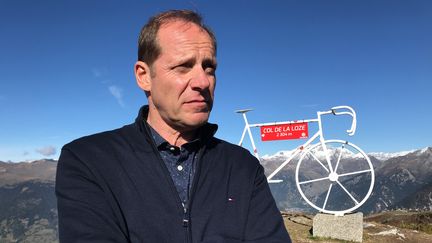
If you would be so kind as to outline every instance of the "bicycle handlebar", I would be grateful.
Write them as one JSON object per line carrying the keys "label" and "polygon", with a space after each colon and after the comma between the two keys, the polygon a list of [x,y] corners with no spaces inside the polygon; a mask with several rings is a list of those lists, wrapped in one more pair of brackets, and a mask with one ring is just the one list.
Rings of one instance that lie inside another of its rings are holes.
{"label": "bicycle handlebar", "polygon": [[[349,136],[353,136],[355,134],[356,128],[356,113],[353,108],[352,108],[349,106],[337,106],[331,108],[331,113],[335,115],[349,115],[353,118],[351,127],[347,132]],[[336,110],[346,109],[349,111],[338,111]]]}

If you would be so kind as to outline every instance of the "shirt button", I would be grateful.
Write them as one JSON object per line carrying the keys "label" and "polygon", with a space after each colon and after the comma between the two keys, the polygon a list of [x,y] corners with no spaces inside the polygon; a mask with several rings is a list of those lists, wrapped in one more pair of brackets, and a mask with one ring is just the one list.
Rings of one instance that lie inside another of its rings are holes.
{"label": "shirt button", "polygon": [[183,170],[183,166],[182,165],[178,165],[177,168],[178,171],[182,171]]}
{"label": "shirt button", "polygon": [[175,147],[171,146],[170,149],[170,151],[174,151],[175,149]]}

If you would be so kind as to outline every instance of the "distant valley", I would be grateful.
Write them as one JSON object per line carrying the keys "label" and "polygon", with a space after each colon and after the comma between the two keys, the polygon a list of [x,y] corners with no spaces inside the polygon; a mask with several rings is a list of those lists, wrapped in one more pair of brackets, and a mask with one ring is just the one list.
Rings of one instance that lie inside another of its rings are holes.
{"label": "distant valley", "polygon": [[0,243],[24,242],[41,243],[54,242],[58,242],[57,237],[58,228],[57,225],[57,213],[56,202],[54,192],[54,184],[57,162],[53,160],[40,160],[32,162],[10,163],[0,162]]}

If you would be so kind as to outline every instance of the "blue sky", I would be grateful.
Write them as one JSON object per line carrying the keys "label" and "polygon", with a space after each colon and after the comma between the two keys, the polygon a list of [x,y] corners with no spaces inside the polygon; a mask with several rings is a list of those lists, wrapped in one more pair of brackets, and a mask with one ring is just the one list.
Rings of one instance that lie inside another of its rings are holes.
{"label": "blue sky", "polygon": [[[159,11],[176,8],[187,8],[199,11],[215,32],[218,40],[218,61],[216,99],[211,121],[220,125],[217,136],[234,143],[238,142],[244,125],[242,119],[234,110],[245,108],[254,108],[247,118],[253,123],[315,118],[317,110],[325,110],[337,105],[350,105],[357,111],[358,119],[357,135],[348,138],[344,132],[351,123],[347,117],[329,117],[324,120],[326,138],[348,139],[368,152],[392,152],[432,146],[431,112],[432,98],[432,1],[369,0],[359,1],[192,1],[96,1],[92,0],[58,1],[0,1],[0,161],[21,161],[45,157],[57,159],[63,144],[82,136],[119,127],[133,121],[140,106],[146,103],[145,95],[137,88],[133,74],[133,65],[136,60],[137,38],[139,30],[149,17]],[[303,141],[257,142],[261,155],[292,149]],[[259,141],[259,130],[254,130],[255,139]],[[311,133],[316,129],[311,125]]]}

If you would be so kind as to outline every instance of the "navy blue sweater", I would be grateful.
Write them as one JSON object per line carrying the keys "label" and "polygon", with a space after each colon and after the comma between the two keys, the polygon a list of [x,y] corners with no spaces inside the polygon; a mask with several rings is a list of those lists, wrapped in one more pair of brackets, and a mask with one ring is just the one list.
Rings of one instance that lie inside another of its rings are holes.
{"label": "navy blue sweater", "polygon": [[160,243],[196,242],[217,243],[252,242],[273,243],[290,241],[281,216],[271,195],[263,169],[256,158],[246,150],[213,137],[217,125],[207,124],[203,127],[205,134],[199,155],[187,210],[184,210],[172,179],[153,142],[144,121],[147,115],[148,107],[144,106],[135,122],[119,129],[81,138],[63,146],[57,169],[56,192],[58,201],[59,223],[60,242],[141,242]]}

